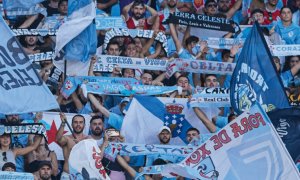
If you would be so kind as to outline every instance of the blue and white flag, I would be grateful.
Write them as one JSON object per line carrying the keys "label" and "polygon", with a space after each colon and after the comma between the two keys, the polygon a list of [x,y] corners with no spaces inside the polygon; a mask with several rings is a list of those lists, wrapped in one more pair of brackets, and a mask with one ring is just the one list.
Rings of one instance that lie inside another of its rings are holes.
{"label": "blue and white flag", "polygon": [[299,179],[300,177],[299,173],[294,163],[284,145],[266,114],[259,104],[255,104],[249,111],[242,114],[209,139],[181,162],[177,164],[167,165],[164,168],[162,174],[167,177],[177,175],[193,179],[211,179],[215,180],[219,179],[238,180],[247,180],[260,179],[269,180],[278,179],[282,180],[293,179]]}
{"label": "blue and white flag", "polygon": [[231,104],[235,111],[239,113],[248,109],[257,101],[262,105],[263,109],[267,112],[272,110],[276,108],[284,108],[289,107],[289,102],[284,90],[280,77],[276,71],[274,63],[271,55],[261,31],[257,22],[255,24],[245,43],[236,65],[235,69],[232,75],[230,90],[230,94]]}
{"label": "blue and white flag", "polygon": [[6,24],[2,17],[0,17],[0,30],[1,34],[0,43],[0,92],[1,96],[0,101],[0,113],[7,114],[15,114],[31,112],[42,111],[59,108],[58,104],[48,88],[42,80],[30,62],[28,57],[15,37],[14,37],[12,32]]}
{"label": "blue and white flag", "polygon": [[47,13],[45,8],[42,8],[38,5],[37,4],[45,0],[3,0],[3,9],[5,9],[8,16],[19,15],[28,15],[41,13],[42,14],[47,17]]}
{"label": "blue and white flag", "polygon": [[34,6],[39,3],[45,0],[3,0],[3,8],[7,10],[10,10],[16,8],[21,8],[28,9],[33,6]]}
{"label": "blue and white flag", "polygon": [[[171,128],[172,134],[171,144],[180,145],[187,144],[186,138],[186,134],[187,130],[191,127],[197,128],[200,132],[204,134],[209,132],[200,120],[196,116],[192,108],[187,108],[188,98],[161,98],[146,96],[135,96],[132,100],[124,118],[123,123],[121,128],[121,132],[126,138],[126,142],[130,143],[151,144],[158,144],[159,140],[157,136],[159,134],[158,130],[163,126],[167,126]],[[215,116],[219,113],[219,109],[215,107],[210,108],[200,108],[205,112],[209,119]]]}
{"label": "blue and white flag", "polygon": [[[93,22],[96,15],[95,5],[92,0],[79,1],[75,0],[68,0],[68,18],[66,22],[60,26],[56,35],[56,43],[55,52],[57,56],[64,47],[64,58],[72,64],[75,64],[75,66],[71,67],[67,63],[67,74],[75,73],[77,75],[87,75],[89,63],[90,56],[96,53],[97,43],[97,39],[95,23]],[[60,61],[54,61],[54,64],[62,71],[64,71],[64,61],[63,59]],[[78,70],[85,68],[85,73],[81,74],[78,74]]]}

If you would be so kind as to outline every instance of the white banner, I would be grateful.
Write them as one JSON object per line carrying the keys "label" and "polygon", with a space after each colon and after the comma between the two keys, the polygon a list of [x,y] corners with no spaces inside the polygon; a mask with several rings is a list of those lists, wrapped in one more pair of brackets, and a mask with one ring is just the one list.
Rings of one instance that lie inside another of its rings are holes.
{"label": "white banner", "polygon": [[250,112],[245,112],[214,135],[207,141],[201,145],[188,157],[178,164],[167,165],[167,167],[163,169],[163,175],[168,176],[174,176],[174,174],[193,179],[211,179],[215,180],[220,179],[251,180],[255,179],[272,180],[276,179],[280,180],[295,179],[299,179],[300,177],[299,173],[294,163],[284,145],[263,109],[258,105],[256,105],[251,108]]}
{"label": "white banner", "polygon": [[287,45],[270,45],[269,47],[272,54],[272,55],[277,56],[291,56],[300,55],[300,45],[296,44],[291,44]]}
{"label": "white banner", "polygon": [[[132,38],[138,37],[139,38],[152,38],[154,35],[154,31],[152,30],[131,29],[130,29],[124,29],[126,28],[121,29],[111,29],[110,31],[106,32],[103,46],[105,50],[110,41],[113,37],[122,36],[120,37],[126,36],[124,37],[129,36]],[[163,48],[166,51],[164,52],[168,52],[167,38],[165,34],[162,32],[158,32],[155,38],[155,40],[160,42],[161,43]]]}
{"label": "white banner", "polygon": [[48,35],[51,36],[55,36],[57,31],[56,29],[11,29],[14,35],[17,36],[27,35],[36,36],[44,36]]}
{"label": "white banner", "polygon": [[168,61],[168,60],[141,58],[126,57],[120,56],[98,55],[100,56],[97,56],[97,62],[96,62],[94,67],[94,71],[107,72],[112,72],[113,68],[117,66],[121,68],[130,68],[134,69],[138,68],[140,69],[155,70],[166,71],[166,65]]}
{"label": "white banner", "polygon": [[92,139],[85,139],[87,140],[83,140],[78,143],[73,147],[69,157],[69,161],[70,179],[73,180],[77,180],[82,179],[86,180],[89,179],[110,180],[110,179],[105,170],[104,167],[101,162],[102,159],[100,155],[101,150],[99,148],[96,141]]}

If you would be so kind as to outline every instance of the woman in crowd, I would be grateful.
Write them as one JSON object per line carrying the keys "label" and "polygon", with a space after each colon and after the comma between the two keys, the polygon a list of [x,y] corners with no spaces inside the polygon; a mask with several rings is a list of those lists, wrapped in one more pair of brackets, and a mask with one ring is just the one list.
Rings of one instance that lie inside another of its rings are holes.
{"label": "woman in crowd", "polygon": [[15,158],[18,156],[22,156],[27,154],[33,151],[37,148],[41,141],[43,137],[41,136],[36,135],[34,138],[34,143],[24,148],[11,148],[11,138],[10,134],[4,134],[0,136],[0,157],[1,155],[0,162],[0,167],[2,170],[2,166],[7,162],[11,162],[15,164],[16,164]]}

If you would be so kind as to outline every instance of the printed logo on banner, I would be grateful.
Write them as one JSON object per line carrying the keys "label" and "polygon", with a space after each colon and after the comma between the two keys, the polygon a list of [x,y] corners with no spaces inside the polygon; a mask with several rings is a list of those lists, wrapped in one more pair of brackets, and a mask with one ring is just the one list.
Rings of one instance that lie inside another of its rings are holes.
{"label": "printed logo on banner", "polygon": [[[190,167],[193,168],[197,167],[197,170],[201,178],[201,179],[206,180],[217,180],[219,176],[219,173],[216,169],[215,171],[215,166],[210,156],[208,156],[197,164],[196,164],[193,166]],[[188,160],[193,161],[191,160],[199,161],[199,158],[201,158],[201,155],[199,154],[195,154]],[[193,159],[194,158],[196,159]]]}
{"label": "printed logo on banner", "polygon": [[73,83],[69,80],[67,80],[65,84],[65,88],[66,90],[70,90],[73,86]]}
{"label": "printed logo on banner", "polygon": [[172,135],[173,138],[178,136],[180,135],[182,131],[182,127],[187,123],[188,123],[186,119],[184,114],[182,114],[182,112],[184,108],[184,106],[180,104],[176,104],[175,100],[174,99],[173,103],[169,103],[165,105],[166,110],[168,113],[169,114],[165,114],[164,123],[164,125],[169,127],[171,129]]}
{"label": "printed logo on banner", "polygon": [[135,38],[138,34],[138,30],[136,29],[132,29],[128,30],[129,34],[132,38]]}
{"label": "printed logo on banner", "polygon": [[272,104],[264,104],[261,95],[258,97],[251,85],[247,80],[246,83],[247,84],[237,84],[235,88],[235,93],[238,98],[239,99],[235,99],[235,101],[239,101],[234,103],[238,104],[239,108],[240,109],[244,111],[250,109],[250,107],[254,105],[257,100],[267,112],[275,109],[275,106]]}

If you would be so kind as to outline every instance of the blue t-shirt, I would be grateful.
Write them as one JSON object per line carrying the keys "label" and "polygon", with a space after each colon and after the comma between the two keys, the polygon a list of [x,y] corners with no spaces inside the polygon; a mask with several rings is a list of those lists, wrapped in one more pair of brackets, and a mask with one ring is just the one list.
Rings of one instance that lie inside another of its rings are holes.
{"label": "blue t-shirt", "polygon": [[292,23],[290,26],[284,26],[281,21],[279,21],[275,29],[276,32],[281,35],[282,39],[284,40],[286,44],[300,44],[300,30],[299,26],[296,25]]}
{"label": "blue t-shirt", "polygon": [[108,119],[108,125],[116,129],[116,130],[120,130],[121,129],[124,117],[125,116],[121,116],[111,112]]}

